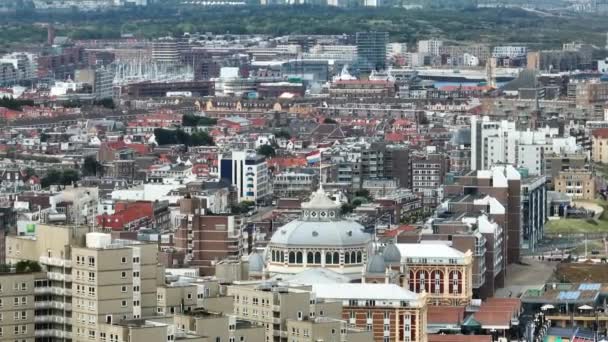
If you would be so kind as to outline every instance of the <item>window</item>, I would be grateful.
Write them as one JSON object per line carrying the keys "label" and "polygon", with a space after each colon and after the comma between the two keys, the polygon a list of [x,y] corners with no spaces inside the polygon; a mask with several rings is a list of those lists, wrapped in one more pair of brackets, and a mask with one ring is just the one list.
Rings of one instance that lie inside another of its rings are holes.
{"label": "window", "polygon": [[127,293],[127,287],[125,286],[121,286],[121,292],[125,293],[126,291]]}
{"label": "window", "polygon": [[19,304],[19,299],[18,297],[14,297],[14,306],[18,306]]}
{"label": "window", "polygon": [[140,272],[138,271],[134,271],[133,273],[133,277],[136,278],[140,277]]}
{"label": "window", "polygon": [[93,272],[89,272],[88,275],[88,280],[92,282],[96,281],[95,280],[95,273]]}
{"label": "window", "polygon": [[138,263],[140,262],[140,258],[138,257],[133,257],[133,263],[137,264]]}
{"label": "window", "polygon": [[25,283],[21,283],[21,291],[26,291],[27,289],[27,284]]}
{"label": "window", "polygon": [[299,251],[296,254],[296,263],[301,264],[303,263],[303,253]]}
{"label": "window", "polygon": [[95,258],[90,256],[89,255],[88,260],[89,267],[94,267],[95,265]]}
{"label": "window", "polygon": [[139,292],[140,290],[140,286],[133,286],[133,291],[135,292]]}
{"label": "window", "polygon": [[121,259],[121,263],[126,263],[127,262],[127,258],[126,257],[122,257]]}
{"label": "window", "polygon": [[124,271],[122,272],[121,273],[121,278],[123,278],[123,279],[127,277],[125,276],[127,276],[125,271]]}
{"label": "window", "polygon": [[126,307],[127,305],[127,301],[126,300],[122,300],[121,303],[121,307]]}

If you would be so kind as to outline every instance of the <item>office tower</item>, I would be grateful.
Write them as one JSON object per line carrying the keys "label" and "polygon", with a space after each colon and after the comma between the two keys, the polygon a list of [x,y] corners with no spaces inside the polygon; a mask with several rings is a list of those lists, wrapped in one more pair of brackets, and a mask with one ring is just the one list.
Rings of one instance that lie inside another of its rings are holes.
{"label": "office tower", "polygon": [[255,152],[241,151],[234,151],[228,154],[219,155],[219,171],[220,179],[224,179],[237,188],[237,197],[239,202],[244,201],[253,201],[257,202],[268,198],[271,193],[267,163],[264,157],[256,154]]}
{"label": "office tower", "polygon": [[362,72],[368,73],[374,70],[382,70],[386,69],[386,58],[388,39],[389,37],[387,32],[380,32],[373,31],[369,32],[356,32],[356,40],[359,70]]}

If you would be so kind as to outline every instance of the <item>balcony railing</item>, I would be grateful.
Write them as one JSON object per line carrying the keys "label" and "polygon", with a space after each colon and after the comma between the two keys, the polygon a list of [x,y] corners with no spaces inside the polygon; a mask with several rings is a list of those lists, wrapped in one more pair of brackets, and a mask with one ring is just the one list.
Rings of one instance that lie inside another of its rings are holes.
{"label": "balcony railing", "polygon": [[41,256],[38,261],[42,264],[60,267],[65,267],[69,268],[72,266],[71,261],[72,260],[65,260],[65,259],[49,257]]}

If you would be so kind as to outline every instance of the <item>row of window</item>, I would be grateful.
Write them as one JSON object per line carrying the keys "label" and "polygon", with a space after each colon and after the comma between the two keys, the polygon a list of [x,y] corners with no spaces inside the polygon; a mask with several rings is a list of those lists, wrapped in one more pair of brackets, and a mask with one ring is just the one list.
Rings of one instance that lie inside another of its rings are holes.
{"label": "row of window", "polygon": [[[347,251],[343,253],[344,257],[343,264],[359,264],[363,262],[363,256],[361,251],[355,251],[349,252]],[[323,262],[322,258],[323,254],[320,252],[306,252],[306,264],[322,264]],[[324,256],[324,264],[340,264],[340,252],[326,252]],[[304,253],[300,251],[296,252],[288,252],[288,263],[293,264],[303,264]],[[284,262],[285,253],[282,251],[271,250],[271,262]]]}
{"label": "row of window", "polygon": [[[22,326],[16,325],[14,327],[13,333],[14,331],[14,335],[22,335],[27,334],[27,326],[25,325],[20,325]],[[0,327],[0,337],[3,336],[4,336],[4,328],[2,327]]]}
{"label": "row of window", "polygon": [[[13,300],[13,305],[16,306],[23,305],[27,305],[27,297],[14,297]],[[4,304],[3,300],[4,299],[0,298],[0,306],[1,308]]]}
{"label": "row of window", "polygon": [[[16,291],[27,291],[27,283],[23,282],[14,282],[13,285],[13,290]],[[3,291],[3,286],[1,282],[0,284],[0,293],[4,292]]]}

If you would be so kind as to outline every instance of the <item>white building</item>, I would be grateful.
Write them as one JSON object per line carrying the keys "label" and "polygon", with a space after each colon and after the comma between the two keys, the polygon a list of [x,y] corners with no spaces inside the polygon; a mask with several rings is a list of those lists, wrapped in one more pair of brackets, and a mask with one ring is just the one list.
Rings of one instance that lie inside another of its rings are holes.
{"label": "white building", "polygon": [[478,170],[490,169],[495,165],[507,163],[520,168],[527,168],[530,175],[540,175],[544,169],[544,155],[550,153],[569,153],[576,152],[578,148],[574,137],[559,137],[559,129],[546,127],[533,131],[520,131],[516,129],[516,123],[504,120],[499,122],[490,120],[486,117],[479,120],[475,117],[471,117],[471,170]]}
{"label": "white building", "polygon": [[245,151],[234,151],[228,154],[219,155],[218,171],[220,179],[224,179],[237,188],[238,201],[257,201],[265,199],[271,195],[271,191],[267,163],[264,157],[256,154],[255,152]]}
{"label": "white building", "polygon": [[603,60],[598,60],[597,63],[598,66],[597,67],[598,72],[603,73],[608,73],[608,58]]}
{"label": "white building", "polygon": [[16,76],[18,81],[27,80],[34,80],[37,76],[37,56],[33,54],[29,53],[21,52],[16,52],[9,54],[5,55],[0,58],[0,64],[8,63],[12,64],[17,73]]}
{"label": "white building", "polygon": [[527,55],[527,47],[523,46],[497,46],[493,48],[492,57],[495,58],[506,58],[504,57],[511,58],[522,57]]}
{"label": "white building", "polygon": [[432,56],[438,56],[440,55],[439,51],[441,46],[443,46],[443,41],[439,40],[421,40],[419,41],[418,42],[418,52],[421,53],[428,54]]}

